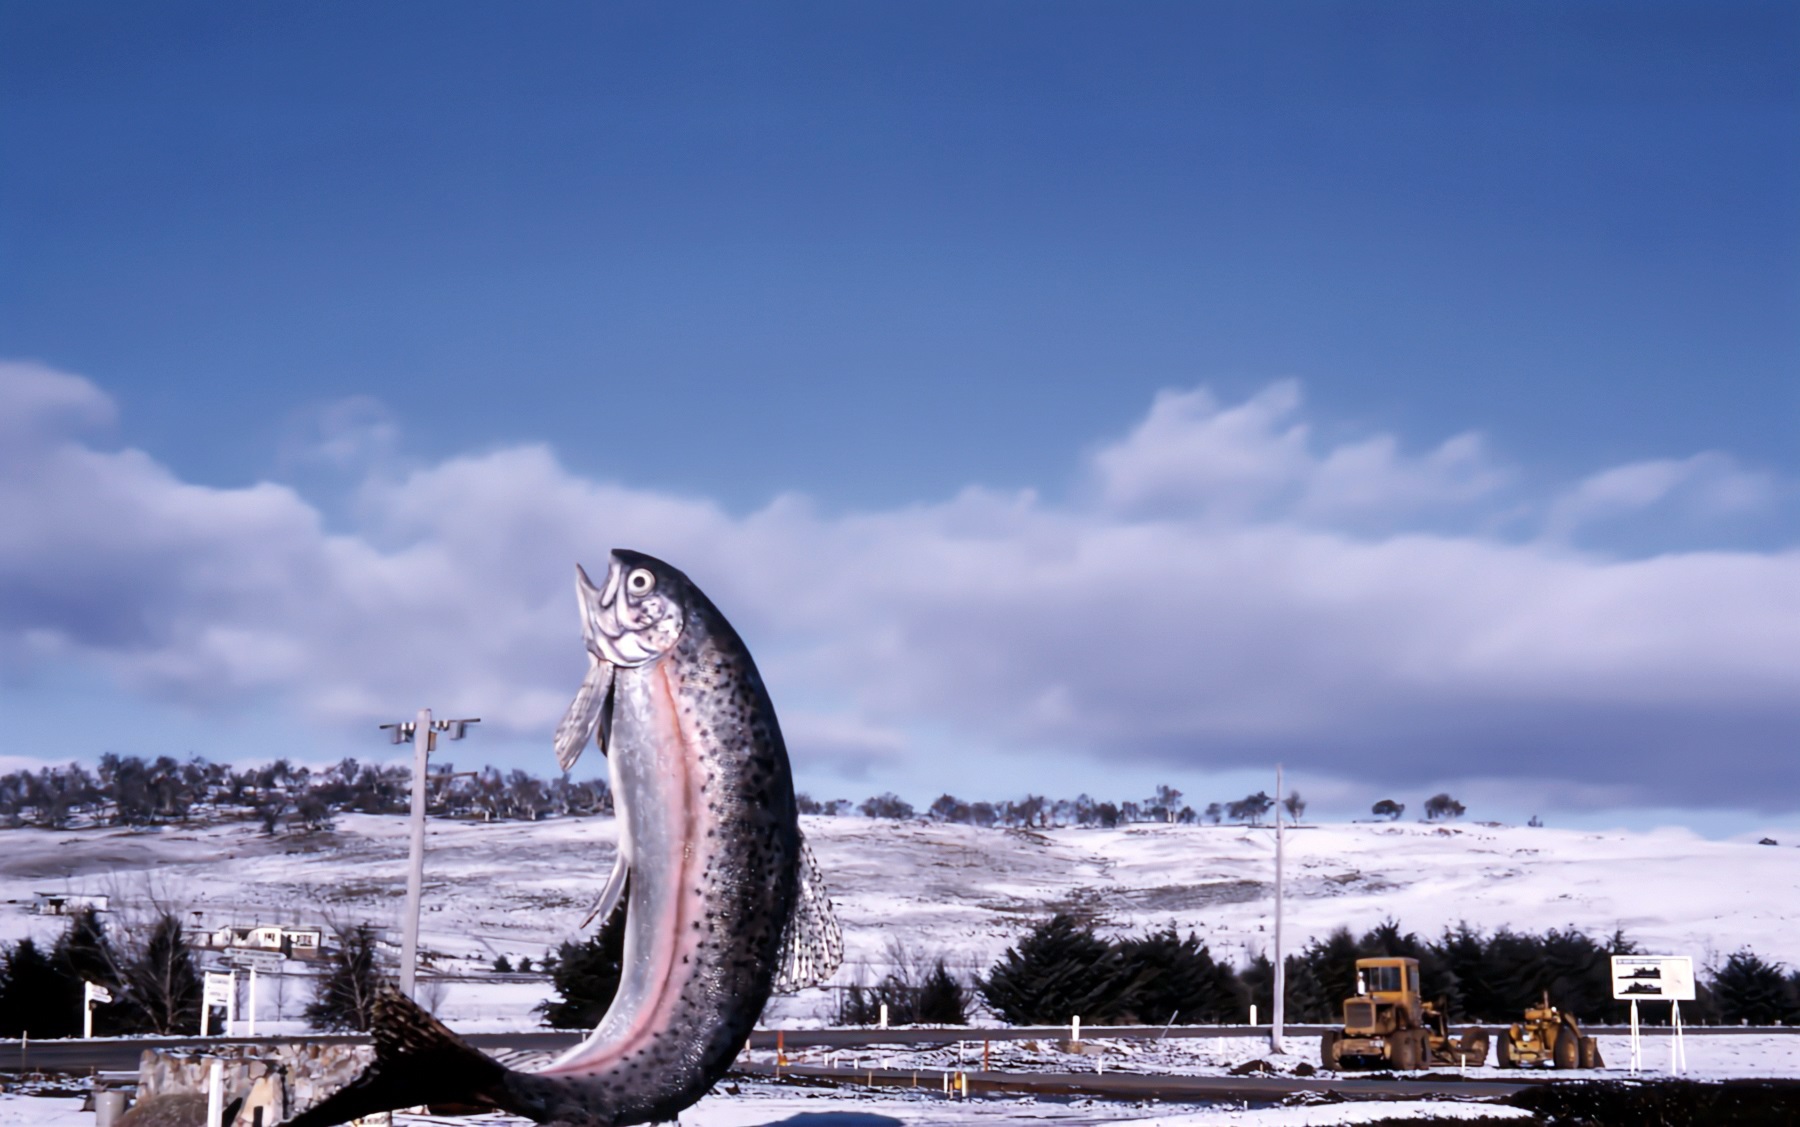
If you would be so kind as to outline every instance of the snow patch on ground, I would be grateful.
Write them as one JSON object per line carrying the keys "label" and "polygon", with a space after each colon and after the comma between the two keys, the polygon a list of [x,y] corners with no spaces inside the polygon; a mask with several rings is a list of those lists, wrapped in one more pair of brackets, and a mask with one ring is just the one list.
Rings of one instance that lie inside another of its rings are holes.
{"label": "snow patch on ground", "polygon": [[93,1127],[95,1117],[93,1112],[81,1110],[84,1100],[79,1098],[33,1096],[8,1093],[0,1096],[0,1127]]}

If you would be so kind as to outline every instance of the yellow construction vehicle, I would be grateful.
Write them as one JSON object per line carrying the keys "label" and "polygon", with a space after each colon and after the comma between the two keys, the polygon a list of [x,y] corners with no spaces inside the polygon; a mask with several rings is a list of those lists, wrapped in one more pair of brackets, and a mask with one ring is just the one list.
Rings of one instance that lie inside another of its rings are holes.
{"label": "yellow construction vehicle", "polygon": [[1417,959],[1392,957],[1360,959],[1356,962],[1356,995],[1343,1001],[1344,1028],[1326,1031],[1321,1040],[1321,1062],[1328,1069],[1385,1068],[1407,1070],[1436,1065],[1479,1066],[1485,1062],[1489,1044],[1487,1032],[1478,1029],[1466,1030],[1459,1039],[1452,1036],[1442,1009],[1421,999]]}
{"label": "yellow construction vehicle", "polygon": [[1596,1038],[1582,1034],[1573,1015],[1563,1013],[1552,1005],[1545,990],[1540,1006],[1527,1008],[1522,1020],[1499,1033],[1496,1050],[1498,1067],[1507,1068],[1548,1064],[1557,1069],[1591,1069],[1604,1067]]}

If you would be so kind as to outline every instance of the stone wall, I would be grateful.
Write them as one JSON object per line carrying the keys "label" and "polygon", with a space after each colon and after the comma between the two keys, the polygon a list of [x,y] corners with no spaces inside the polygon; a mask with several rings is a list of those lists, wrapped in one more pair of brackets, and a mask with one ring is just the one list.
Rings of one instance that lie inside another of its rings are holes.
{"label": "stone wall", "polygon": [[278,1046],[223,1045],[208,1051],[184,1050],[147,1050],[141,1056],[136,1101],[142,1103],[160,1096],[184,1093],[206,1094],[212,1062],[221,1062],[225,1103],[241,1098],[245,1101],[231,1127],[271,1127],[312,1106],[356,1079],[373,1061],[373,1048],[367,1045],[331,1044],[285,1044]]}

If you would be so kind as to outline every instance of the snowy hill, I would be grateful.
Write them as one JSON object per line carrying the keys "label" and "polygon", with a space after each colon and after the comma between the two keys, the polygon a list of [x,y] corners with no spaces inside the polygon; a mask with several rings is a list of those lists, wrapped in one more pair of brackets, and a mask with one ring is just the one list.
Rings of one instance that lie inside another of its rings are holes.
{"label": "snowy hill", "polygon": [[[1800,849],[1710,841],[1682,831],[1602,833],[1472,824],[1441,826],[1400,823],[1300,827],[1287,833],[1287,939],[1292,949],[1343,924],[1360,931],[1390,916],[1424,936],[1462,920],[1484,930],[1575,927],[1599,936],[1620,928],[1645,948],[1708,961],[1745,946],[1770,959],[1800,965]],[[839,907],[850,954],[839,983],[880,974],[891,939],[970,971],[984,968],[1034,920],[1061,906],[1082,906],[1119,931],[1174,925],[1201,933],[1217,955],[1241,962],[1270,944],[1274,835],[1265,828],[1173,826],[1025,831],[821,816],[803,822]],[[0,939],[55,935],[62,921],[28,914],[34,892],[107,892],[124,916],[154,898],[211,927],[230,922],[396,922],[404,892],[405,818],[348,815],[329,834],[266,838],[250,823],[144,832],[7,830],[0,834]],[[538,957],[573,933],[612,865],[615,827],[610,818],[571,818],[538,823],[431,823],[423,945],[446,973],[479,973],[498,955]],[[548,988],[541,982],[454,986],[451,1008],[474,1021],[519,1021]],[[823,1005],[817,993],[782,1004],[787,1016],[800,1017]]]}

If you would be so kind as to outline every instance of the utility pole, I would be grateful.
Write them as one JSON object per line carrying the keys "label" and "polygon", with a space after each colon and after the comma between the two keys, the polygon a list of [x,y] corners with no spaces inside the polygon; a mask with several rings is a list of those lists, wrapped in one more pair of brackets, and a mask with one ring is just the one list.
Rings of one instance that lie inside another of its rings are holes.
{"label": "utility pole", "polygon": [[415,721],[381,725],[382,730],[390,731],[392,743],[399,744],[412,740],[414,749],[414,763],[411,794],[410,844],[406,902],[404,910],[399,989],[409,997],[414,995],[423,876],[427,769],[429,753],[435,748],[437,734],[442,731],[452,740],[463,739],[467,726],[479,722],[478,718],[433,721],[430,708],[420,709]]}
{"label": "utility pole", "polygon": [[1270,1035],[1271,1053],[1282,1054],[1285,983],[1285,960],[1283,946],[1284,843],[1282,816],[1283,767],[1278,763],[1276,776],[1275,833],[1275,896],[1272,1018]]}

